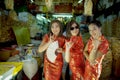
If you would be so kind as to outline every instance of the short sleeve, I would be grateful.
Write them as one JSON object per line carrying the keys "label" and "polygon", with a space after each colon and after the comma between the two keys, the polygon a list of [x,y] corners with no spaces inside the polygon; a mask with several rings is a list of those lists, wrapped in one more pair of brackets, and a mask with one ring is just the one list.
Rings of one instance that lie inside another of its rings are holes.
{"label": "short sleeve", "polygon": [[49,39],[48,34],[45,34],[43,37],[43,41],[46,42],[48,42]]}
{"label": "short sleeve", "polygon": [[100,45],[98,49],[101,53],[106,54],[108,52],[109,48],[109,44],[107,40],[104,40]]}

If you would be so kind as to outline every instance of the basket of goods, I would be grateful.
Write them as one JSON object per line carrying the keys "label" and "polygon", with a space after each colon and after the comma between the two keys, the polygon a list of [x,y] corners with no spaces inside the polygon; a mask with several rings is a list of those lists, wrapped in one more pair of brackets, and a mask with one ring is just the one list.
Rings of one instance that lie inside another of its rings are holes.
{"label": "basket of goods", "polygon": [[7,61],[9,58],[11,54],[11,50],[2,49],[1,51],[0,49],[0,61]]}

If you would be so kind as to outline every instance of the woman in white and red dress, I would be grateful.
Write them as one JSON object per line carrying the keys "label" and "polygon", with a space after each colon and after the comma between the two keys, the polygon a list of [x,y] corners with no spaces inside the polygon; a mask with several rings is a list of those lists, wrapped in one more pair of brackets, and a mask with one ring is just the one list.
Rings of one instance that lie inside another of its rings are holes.
{"label": "woman in white and red dress", "polygon": [[40,53],[47,50],[50,45],[51,44],[56,41],[58,41],[58,45],[59,47],[57,48],[55,53],[57,54],[52,53],[52,55],[56,55],[56,58],[54,62],[51,62],[48,57],[47,54],[45,54],[44,59],[44,72],[45,80],[60,80],[61,74],[62,74],[63,60],[62,54],[63,50],[62,52],[62,46],[63,48],[65,41],[65,37],[61,34],[63,33],[62,31],[62,27],[63,27],[60,21],[58,20],[54,20],[51,22],[50,29],[50,33],[45,35],[43,38],[43,39],[39,47],[38,48],[38,52]]}

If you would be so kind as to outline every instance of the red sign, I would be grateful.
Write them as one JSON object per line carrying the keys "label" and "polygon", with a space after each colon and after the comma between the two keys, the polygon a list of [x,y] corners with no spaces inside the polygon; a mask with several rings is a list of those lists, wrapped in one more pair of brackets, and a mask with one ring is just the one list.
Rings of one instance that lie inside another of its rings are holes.
{"label": "red sign", "polygon": [[72,4],[70,4],[60,3],[59,5],[55,5],[54,9],[55,11],[55,13],[72,13]]}

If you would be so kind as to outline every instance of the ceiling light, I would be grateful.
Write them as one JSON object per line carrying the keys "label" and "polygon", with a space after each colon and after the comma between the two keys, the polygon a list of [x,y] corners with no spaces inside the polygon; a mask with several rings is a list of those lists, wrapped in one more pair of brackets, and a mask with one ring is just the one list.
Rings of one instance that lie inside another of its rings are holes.
{"label": "ceiling light", "polygon": [[35,1],[31,0],[31,4],[32,3]]}
{"label": "ceiling light", "polygon": [[80,3],[84,0],[79,0],[78,3]]}
{"label": "ceiling light", "polygon": [[73,17],[72,14],[54,14],[51,16],[56,17],[69,17],[69,18]]}

